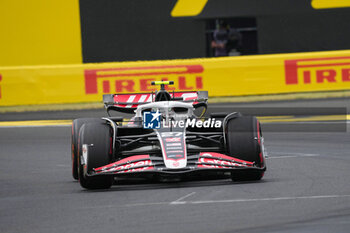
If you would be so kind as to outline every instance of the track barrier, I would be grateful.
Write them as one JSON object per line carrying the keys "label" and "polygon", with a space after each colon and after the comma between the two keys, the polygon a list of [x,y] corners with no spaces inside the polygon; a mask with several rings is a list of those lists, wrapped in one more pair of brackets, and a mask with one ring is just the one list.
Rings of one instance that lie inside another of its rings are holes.
{"label": "track barrier", "polygon": [[303,53],[233,57],[175,60],[124,62],[90,64],[0,67],[0,106],[90,102],[102,101],[102,95],[108,93],[125,93],[129,92],[140,93],[150,92],[155,90],[150,82],[160,80],[174,80],[176,85],[168,87],[170,91],[208,90],[210,96],[239,96],[324,91],[350,90],[350,50],[340,51]]}

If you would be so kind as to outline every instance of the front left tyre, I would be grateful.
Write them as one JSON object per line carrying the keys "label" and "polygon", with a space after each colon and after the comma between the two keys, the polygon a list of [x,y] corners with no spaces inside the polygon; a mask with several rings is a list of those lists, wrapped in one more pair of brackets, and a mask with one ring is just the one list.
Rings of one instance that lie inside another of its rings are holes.
{"label": "front left tyre", "polygon": [[[109,164],[112,160],[112,141],[111,139],[112,135],[110,126],[105,123],[92,122],[94,123],[87,123],[82,126],[79,132],[78,147],[78,175],[80,184],[83,188],[90,189],[103,189],[110,188],[113,182],[113,176],[107,175],[91,176],[87,175],[92,173],[94,168],[100,167]],[[84,160],[83,153],[83,145],[87,145],[87,150],[85,153],[86,158]]]}
{"label": "front left tyre", "polygon": [[250,169],[238,170],[231,173],[231,177],[233,181],[250,181],[259,180],[263,177],[266,167],[263,155],[263,149],[262,145],[263,143],[261,127],[259,122],[256,117],[250,116],[244,116],[237,114],[230,118],[226,122],[225,134],[226,142],[226,147],[228,154],[236,158],[247,161],[254,162],[258,169]]}

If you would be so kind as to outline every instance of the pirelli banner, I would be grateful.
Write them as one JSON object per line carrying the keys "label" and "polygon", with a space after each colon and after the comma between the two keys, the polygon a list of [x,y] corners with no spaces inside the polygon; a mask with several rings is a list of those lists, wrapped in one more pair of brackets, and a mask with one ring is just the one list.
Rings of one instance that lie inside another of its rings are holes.
{"label": "pirelli banner", "polygon": [[68,65],[60,65],[0,68],[0,106],[61,103],[95,102],[102,100],[102,95],[108,93],[144,93],[154,91],[155,87],[151,85],[151,81],[160,80],[174,80],[175,86],[168,86],[169,90],[187,91],[192,90],[209,90],[209,96],[235,96],[324,91],[343,90],[350,90],[350,50],[345,51],[324,52],[251,56],[199,59],[140,62],[132,62]]}

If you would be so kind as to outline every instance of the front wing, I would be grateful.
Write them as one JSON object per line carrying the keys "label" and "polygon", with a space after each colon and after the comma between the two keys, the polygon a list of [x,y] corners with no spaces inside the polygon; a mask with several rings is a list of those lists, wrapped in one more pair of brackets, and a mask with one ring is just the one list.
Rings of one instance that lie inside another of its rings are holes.
{"label": "front wing", "polygon": [[[120,175],[148,173],[178,174],[182,174],[194,172],[213,171],[230,171],[246,169],[261,170],[265,170],[265,167],[257,167],[254,162],[246,161],[222,154],[211,152],[202,152],[195,155],[191,155],[187,157],[187,163],[186,167],[178,169],[171,168],[167,168],[164,163],[163,158],[149,155],[137,155],[128,157],[104,166],[93,169],[93,171],[87,174],[87,176],[108,175],[113,175],[117,176]],[[178,162],[174,159],[174,165]]]}

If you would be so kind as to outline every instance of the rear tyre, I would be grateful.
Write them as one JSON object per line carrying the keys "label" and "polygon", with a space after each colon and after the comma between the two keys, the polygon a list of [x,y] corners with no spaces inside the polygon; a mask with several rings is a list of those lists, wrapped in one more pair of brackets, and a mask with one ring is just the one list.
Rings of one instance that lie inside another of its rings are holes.
{"label": "rear tyre", "polygon": [[[262,143],[261,138],[261,128],[259,122],[256,117],[248,116],[242,116],[238,115],[236,118],[232,118],[227,120],[225,129],[226,147],[228,154],[236,158],[252,162],[255,162],[256,166],[262,168],[264,167],[264,160],[261,149],[260,143]],[[231,173],[231,178],[235,181],[243,181],[260,180],[264,174],[264,170],[238,170]]]}
{"label": "rear tyre", "polygon": [[72,175],[75,180],[78,180],[78,155],[77,157],[78,151],[78,143],[79,131],[82,125],[89,122],[104,122],[100,119],[94,118],[78,118],[80,119],[75,119],[72,124],[71,146],[71,157],[72,171]]}
{"label": "rear tyre", "polygon": [[[87,176],[84,172],[84,165],[87,173],[91,173],[93,169],[110,163],[112,159],[112,148],[111,131],[109,126],[104,123],[95,123],[87,123],[82,126],[79,133],[78,148],[78,173],[79,181],[82,187],[88,189],[103,189],[110,188],[113,182],[113,176],[108,175],[94,176]],[[86,165],[82,164],[82,148],[83,144],[88,144],[87,158]]]}

